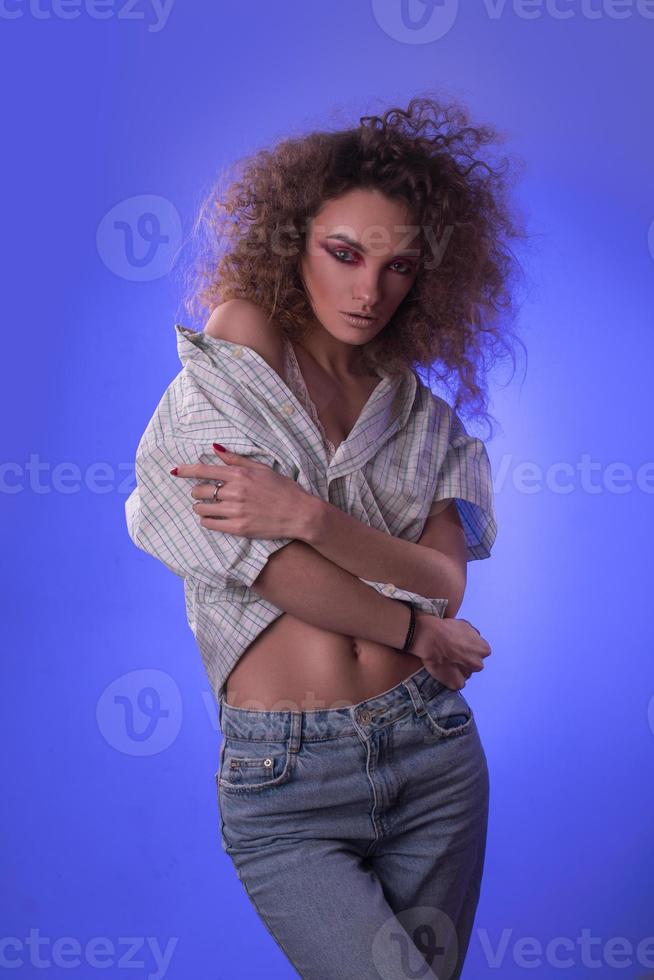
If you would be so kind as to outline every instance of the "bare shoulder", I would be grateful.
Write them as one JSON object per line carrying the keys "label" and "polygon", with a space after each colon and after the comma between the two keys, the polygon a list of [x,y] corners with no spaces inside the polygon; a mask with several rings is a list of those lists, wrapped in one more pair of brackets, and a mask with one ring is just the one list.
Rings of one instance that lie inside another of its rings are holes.
{"label": "bare shoulder", "polygon": [[218,305],[212,312],[204,328],[204,332],[218,339],[226,340],[249,348],[258,354],[283,378],[283,340],[280,328],[273,320],[269,320],[263,309],[250,299],[234,298]]}

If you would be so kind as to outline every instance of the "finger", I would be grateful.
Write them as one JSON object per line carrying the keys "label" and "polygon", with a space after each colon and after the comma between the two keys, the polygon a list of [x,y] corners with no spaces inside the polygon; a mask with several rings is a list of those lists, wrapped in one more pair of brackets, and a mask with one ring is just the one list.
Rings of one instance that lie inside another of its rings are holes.
{"label": "finger", "polygon": [[234,516],[225,507],[226,501],[216,501],[205,500],[193,503],[192,509],[198,516],[202,516],[225,519],[229,518]]}
{"label": "finger", "polygon": [[253,466],[255,467],[264,466],[265,464],[246,456],[233,452],[219,449],[217,443],[212,443],[215,452],[219,458],[225,460],[228,464],[239,463],[245,467]]}
{"label": "finger", "polygon": [[[192,487],[190,494],[192,498],[218,503],[222,502],[225,498],[226,491],[224,487],[224,481],[220,480],[216,482],[204,482],[196,484]],[[217,501],[214,496],[217,486],[218,488],[219,498]]]}
{"label": "finger", "polygon": [[238,536],[248,536],[240,525],[240,522],[234,519],[224,518],[216,518],[202,515],[199,519],[199,523],[208,530],[217,531],[224,533],[229,533]]}
{"label": "finger", "polygon": [[194,464],[178,464],[174,475],[178,477],[189,478],[196,478],[208,480],[221,480],[225,481],[233,475],[236,468],[223,464],[207,464],[198,462]]}

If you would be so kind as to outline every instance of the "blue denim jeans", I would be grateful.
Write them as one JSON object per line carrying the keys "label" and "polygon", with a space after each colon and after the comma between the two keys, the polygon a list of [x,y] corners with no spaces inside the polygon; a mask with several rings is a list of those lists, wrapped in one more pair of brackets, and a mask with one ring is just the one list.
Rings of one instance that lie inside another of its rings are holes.
{"label": "blue denim jeans", "polygon": [[461,976],[479,897],[486,843],[489,791],[487,763],[473,713],[462,693],[445,687],[423,667],[391,689],[351,706],[331,709],[262,711],[229,706],[222,697],[219,703],[222,740],[217,780],[222,847],[230,858],[256,912],[299,975],[306,980],[394,980],[413,978],[456,980]]}

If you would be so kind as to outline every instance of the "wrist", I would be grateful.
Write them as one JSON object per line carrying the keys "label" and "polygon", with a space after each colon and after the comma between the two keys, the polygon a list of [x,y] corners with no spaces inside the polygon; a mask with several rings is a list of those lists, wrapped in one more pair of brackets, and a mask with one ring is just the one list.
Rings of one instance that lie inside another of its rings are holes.
{"label": "wrist", "polygon": [[402,652],[410,622],[410,611],[403,601],[380,595],[381,602],[380,609],[384,609],[383,626],[385,637],[384,642],[397,651]]}
{"label": "wrist", "polygon": [[430,642],[433,642],[433,630],[439,628],[434,626],[434,622],[440,623],[440,617],[423,611],[416,611],[416,622],[415,629],[410,651],[414,655],[424,659],[425,654],[430,647]]}
{"label": "wrist", "polygon": [[405,653],[411,653],[415,635],[416,623],[416,611],[414,603],[408,600],[398,600],[404,605],[405,605],[409,612],[409,621],[405,638],[403,643],[399,648],[400,652]]}
{"label": "wrist", "polygon": [[328,509],[331,505],[320,498],[309,493],[305,492],[297,511],[296,516],[297,524],[295,537],[314,547],[324,532]]}

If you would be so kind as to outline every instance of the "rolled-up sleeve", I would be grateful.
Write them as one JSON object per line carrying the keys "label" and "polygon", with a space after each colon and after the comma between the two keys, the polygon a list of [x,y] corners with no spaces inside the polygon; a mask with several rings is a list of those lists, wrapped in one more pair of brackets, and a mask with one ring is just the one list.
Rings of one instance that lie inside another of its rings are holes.
{"label": "rolled-up sleeve", "polygon": [[468,435],[463,424],[456,413],[452,411],[447,451],[440,469],[430,513],[436,512],[438,502],[450,499],[455,499],[465,535],[468,561],[489,558],[497,533],[497,527],[490,461],[483,440]]}
{"label": "rolled-up sleeve", "polygon": [[[180,577],[216,589],[237,585],[251,586],[272,554],[290,542],[291,538],[257,539],[210,530],[201,525],[198,516],[192,508],[193,500],[190,493],[192,486],[207,480],[192,480],[171,475],[170,470],[178,464],[193,464],[200,462],[222,466],[210,445],[204,445],[194,440],[167,437],[164,441],[149,439],[147,431],[137,449],[135,464],[136,486],[125,502],[125,515],[129,536],[137,547],[155,557]],[[247,454],[256,459],[256,446]]]}

